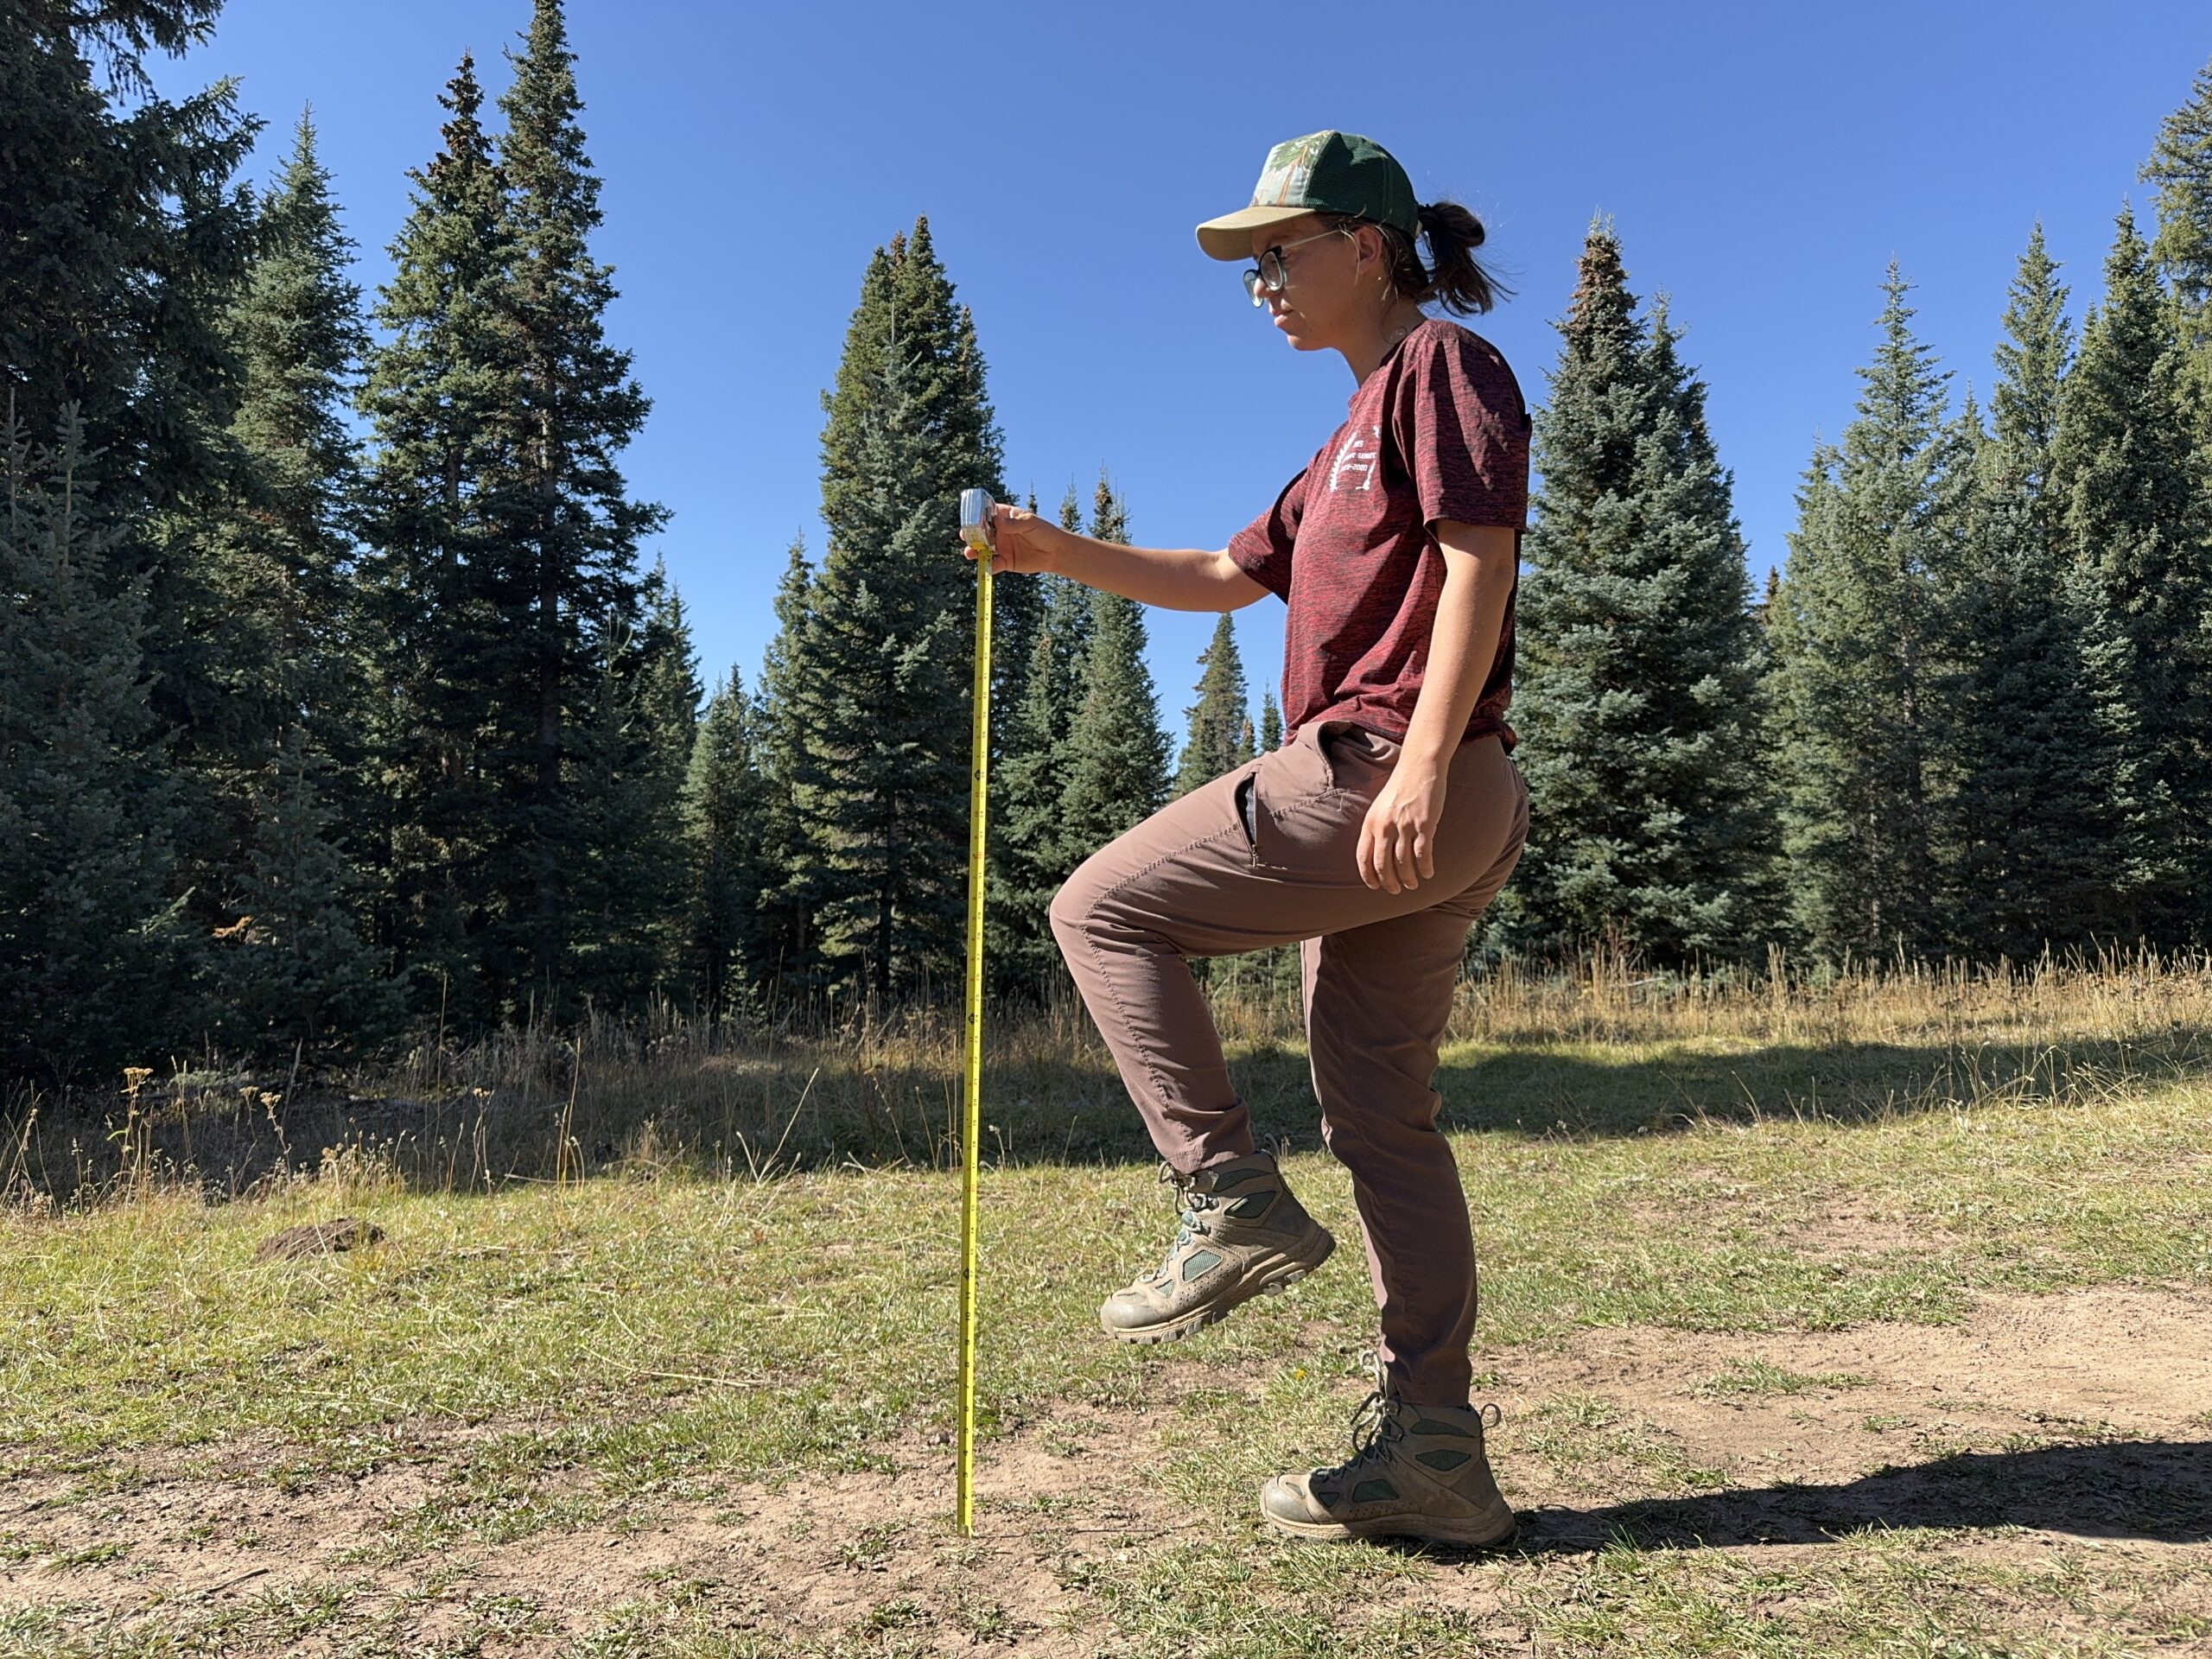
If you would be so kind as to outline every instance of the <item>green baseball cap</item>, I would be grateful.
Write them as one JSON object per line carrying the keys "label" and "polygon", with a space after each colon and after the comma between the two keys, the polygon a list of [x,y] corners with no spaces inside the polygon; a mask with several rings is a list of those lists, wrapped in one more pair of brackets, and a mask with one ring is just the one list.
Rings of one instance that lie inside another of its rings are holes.
{"label": "green baseball cap", "polygon": [[1251,257],[1250,232],[1255,228],[1290,220],[1316,211],[1353,214],[1416,235],[1419,227],[1418,207],[1410,180],[1401,164],[1382,146],[1363,136],[1325,130],[1280,143],[1270,151],[1248,207],[1198,225],[1196,234],[1204,251],[1218,261],[1248,261]]}

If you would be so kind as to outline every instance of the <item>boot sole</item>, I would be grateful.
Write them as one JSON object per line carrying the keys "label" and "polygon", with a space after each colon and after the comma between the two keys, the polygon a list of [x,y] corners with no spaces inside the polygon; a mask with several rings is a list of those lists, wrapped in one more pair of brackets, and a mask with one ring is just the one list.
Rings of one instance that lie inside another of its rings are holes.
{"label": "boot sole", "polygon": [[1510,1543],[1517,1532],[1517,1516],[1508,1508],[1501,1522],[1493,1517],[1456,1520],[1442,1517],[1384,1517],[1344,1522],[1297,1522],[1262,1512],[1265,1522],[1276,1532],[1293,1538],[1319,1541],[1347,1541],[1383,1537],[1402,1537],[1476,1548],[1497,1547]]}
{"label": "boot sole", "polygon": [[1279,1255],[1268,1266],[1246,1274],[1216,1300],[1167,1321],[1146,1326],[1120,1327],[1108,1323],[1102,1311],[1101,1328],[1118,1340],[1142,1344],[1179,1340],[1226,1318],[1235,1308],[1259,1295],[1280,1294],[1319,1268],[1334,1253],[1335,1236],[1317,1225],[1322,1244],[1309,1259]]}

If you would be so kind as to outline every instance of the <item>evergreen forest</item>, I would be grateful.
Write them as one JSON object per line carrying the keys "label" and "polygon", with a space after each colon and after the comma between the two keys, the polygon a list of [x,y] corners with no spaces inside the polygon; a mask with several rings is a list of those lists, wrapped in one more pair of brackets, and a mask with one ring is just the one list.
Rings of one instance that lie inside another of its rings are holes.
{"label": "evergreen forest", "polygon": [[[220,0],[0,1],[0,1079],[47,1089],[208,1058],[300,1068],[596,1013],[772,1022],[785,1009],[881,1011],[954,995],[962,970],[974,569],[953,551],[960,489],[1008,495],[982,339],[921,218],[868,260],[822,417],[820,553],[789,547],[759,669],[699,663],[681,594],[645,552],[671,515],[630,488],[622,460],[652,406],[607,318],[615,274],[594,254],[600,197],[562,0],[533,0],[496,100],[464,55],[443,90],[381,287],[355,282],[356,245],[307,115],[266,188],[241,176],[264,130],[227,82],[177,101],[156,94],[143,66],[209,37]],[[1853,414],[1808,457],[1785,561],[1756,585],[1696,372],[1663,300],[1638,298],[1611,224],[1591,226],[1537,418],[1513,714],[1535,824],[1521,869],[1470,950],[1547,962],[1604,941],[1658,971],[1755,969],[1789,956],[2021,961],[2047,952],[2212,948],[2212,64],[2150,144],[2151,215],[2120,211],[2105,264],[2082,303],[2028,226],[1984,408],[1916,337],[1906,274],[1890,269]],[[1052,575],[997,583],[988,924],[994,993],[1040,1001],[1061,973],[1046,908],[1077,863],[1165,803],[1282,742],[1283,715],[1264,688],[1256,720],[1229,615],[1201,658],[1177,746],[1148,671],[1143,606]],[[1127,542],[1132,509],[1105,474],[1058,509],[1070,527]]]}

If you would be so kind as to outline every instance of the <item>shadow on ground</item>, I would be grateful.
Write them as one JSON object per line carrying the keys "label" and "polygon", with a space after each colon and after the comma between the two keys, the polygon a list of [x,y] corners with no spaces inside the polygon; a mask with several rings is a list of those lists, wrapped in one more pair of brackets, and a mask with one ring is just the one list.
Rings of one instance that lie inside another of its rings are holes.
{"label": "shadow on ground", "polygon": [[[234,1195],[284,1163],[314,1168],[327,1147],[367,1147],[416,1191],[487,1191],[516,1180],[584,1176],[644,1166],[743,1177],[847,1165],[953,1167],[959,1077],[928,1067],[876,1065],[849,1078],[810,1077],[797,1057],[770,1076],[732,1070],[743,1062],[713,1055],[648,1073],[632,1068],[620,1087],[596,1092],[589,1070],[570,1104],[567,1088],[475,1090],[471,1098],[297,1098],[274,1112],[221,1095],[158,1103],[132,1119],[119,1108],[1,1127],[22,1185],[62,1199],[117,1178],[121,1158],[194,1173],[211,1197]],[[1581,1052],[1531,1046],[1446,1062],[1436,1076],[1446,1129],[1580,1139],[1671,1133],[1701,1122],[1804,1118],[1854,1124],[1971,1104],[2093,1099],[2114,1089],[2212,1072],[2212,1029],[2179,1027],[2136,1038],[2040,1044],[1781,1043],[1719,1055],[1681,1046],[1617,1063]],[[984,1160],[1001,1165],[1152,1163],[1157,1159],[1118,1077],[1103,1064],[1034,1059],[986,1071]],[[1319,1144],[1319,1113],[1303,1053],[1268,1046],[1239,1057],[1230,1068],[1260,1135],[1307,1150]]]}
{"label": "shadow on ground", "polygon": [[1840,1484],[1780,1484],[1662,1500],[1641,1500],[1586,1510],[1549,1506],[1524,1512],[1514,1548],[1530,1554],[1589,1551],[1620,1538],[1644,1549],[1830,1543],[1840,1535],[1871,1529],[1981,1529],[2012,1526],[2094,1538],[2190,1544],[2212,1541],[2212,1442],[2143,1440],[2041,1448],[2014,1452],[1959,1453],[1916,1465],[1894,1467]]}

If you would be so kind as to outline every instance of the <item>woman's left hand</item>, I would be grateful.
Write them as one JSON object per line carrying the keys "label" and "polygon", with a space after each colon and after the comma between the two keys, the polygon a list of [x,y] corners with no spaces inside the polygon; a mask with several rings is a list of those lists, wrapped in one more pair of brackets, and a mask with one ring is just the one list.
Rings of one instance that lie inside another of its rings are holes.
{"label": "woman's left hand", "polygon": [[1434,874],[1434,837],[1445,805],[1446,779],[1440,769],[1402,764],[1395,767],[1376,797],[1363,823],[1356,857],[1363,884],[1395,893],[1413,889]]}

